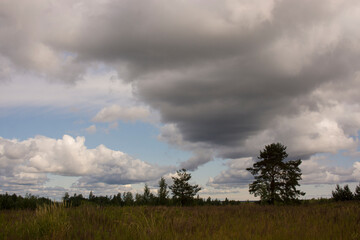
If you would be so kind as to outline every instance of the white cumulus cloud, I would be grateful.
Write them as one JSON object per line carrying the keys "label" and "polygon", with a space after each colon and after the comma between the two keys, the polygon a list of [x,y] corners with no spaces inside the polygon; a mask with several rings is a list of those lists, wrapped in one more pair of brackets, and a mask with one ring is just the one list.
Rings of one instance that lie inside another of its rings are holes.
{"label": "white cumulus cloud", "polygon": [[0,138],[0,179],[1,185],[10,187],[11,186],[27,185],[40,187],[48,180],[45,174],[50,173],[55,175],[70,176],[81,176],[78,186],[97,184],[101,183],[109,185],[120,185],[143,182],[158,179],[166,173],[173,170],[173,167],[153,165],[130,156],[122,152],[113,150],[101,145],[93,149],[88,149],[85,145],[85,137],[79,137],[74,138],[68,135],[64,135],[62,139],[55,139],[42,136],[38,136],[22,141]]}

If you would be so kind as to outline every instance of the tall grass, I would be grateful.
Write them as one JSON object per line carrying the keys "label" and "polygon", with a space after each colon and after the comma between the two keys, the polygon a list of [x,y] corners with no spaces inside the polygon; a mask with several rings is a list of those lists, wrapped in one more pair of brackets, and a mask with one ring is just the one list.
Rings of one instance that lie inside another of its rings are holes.
{"label": "tall grass", "polygon": [[86,205],[75,208],[66,208],[60,205],[43,206],[35,211],[23,210],[8,210],[0,212],[0,239],[360,239],[360,202],[343,202],[339,203],[313,204],[294,206],[265,206],[249,203],[238,206],[171,207],[101,207]]}

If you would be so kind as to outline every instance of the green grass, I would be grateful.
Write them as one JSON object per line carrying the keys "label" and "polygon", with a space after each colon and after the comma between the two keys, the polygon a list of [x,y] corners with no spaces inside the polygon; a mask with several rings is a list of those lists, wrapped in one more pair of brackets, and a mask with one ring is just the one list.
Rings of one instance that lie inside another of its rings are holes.
{"label": "green grass", "polygon": [[0,212],[0,239],[360,239],[360,202],[339,202],[337,203],[315,204],[292,206],[263,206],[251,203],[247,203],[237,206],[172,207],[100,207],[88,205],[75,208],[65,208],[61,206],[51,206],[39,208],[35,211],[25,210],[9,210]]}

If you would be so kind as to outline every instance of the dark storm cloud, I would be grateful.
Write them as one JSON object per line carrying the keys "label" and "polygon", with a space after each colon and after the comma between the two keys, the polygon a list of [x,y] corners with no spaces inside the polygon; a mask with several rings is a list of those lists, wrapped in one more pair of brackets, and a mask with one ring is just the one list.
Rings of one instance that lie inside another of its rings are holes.
{"label": "dark storm cloud", "polygon": [[[1,55],[17,66],[60,78],[76,80],[85,68],[100,62],[117,69],[120,78],[133,82],[138,97],[160,112],[164,124],[172,124],[181,140],[179,146],[194,151],[196,156],[183,165],[193,168],[206,162],[209,151],[220,157],[244,157],[252,155],[271,141],[281,141],[292,146],[296,156],[308,156],[318,152],[335,151],[332,149],[351,148],[356,144],[350,137],[360,128],[360,120],[340,119],[335,115],[349,107],[358,112],[359,108],[352,98],[345,101],[340,96],[350,88],[339,91],[329,86],[341,83],[353,88],[359,86],[358,75],[360,58],[359,5],[358,1],[236,1],[231,0],[221,1],[213,0],[177,1],[151,0],[95,1],[67,1],[53,5],[45,1],[38,1],[23,15],[9,3],[2,6],[1,16],[8,20],[8,27],[0,27],[1,37],[8,40],[0,46]],[[50,9],[51,14],[44,14],[40,26],[46,26],[46,31],[38,25],[40,19],[32,17],[45,9]],[[171,142],[174,136],[163,139]],[[17,24],[25,21],[20,29]],[[304,130],[305,122],[309,127]],[[29,32],[35,29],[35,35]],[[63,22],[56,28],[58,22]]]}
{"label": "dark storm cloud", "polygon": [[[326,83],[334,81],[351,81],[355,72],[359,69],[359,47],[350,42],[355,38],[342,29],[344,25],[340,16],[349,8],[348,2],[327,4],[323,2],[276,1],[261,14],[256,7],[245,17],[234,17],[235,11],[230,8],[243,5],[238,2],[227,2],[223,4],[213,1],[205,7],[201,0],[193,3],[175,2],[172,7],[162,1],[151,1],[142,5],[137,1],[125,1],[110,4],[87,22],[81,39],[90,39],[75,47],[84,59],[101,59],[117,66],[122,76],[135,82],[138,96],[160,112],[164,123],[176,123],[185,141],[194,143],[203,142],[220,149],[245,143],[248,138],[268,129],[278,116],[291,116],[301,114],[302,109],[309,106],[299,105],[298,99],[303,99]],[[222,155],[234,157],[242,151]],[[311,106],[317,103],[307,102]],[[298,152],[299,155],[310,154]]]}
{"label": "dark storm cloud", "polygon": [[[348,71],[342,74],[343,68],[339,67],[339,62],[331,56],[324,56],[313,60],[313,64],[305,67],[296,75],[291,75],[277,71],[276,66],[272,67],[271,59],[266,59],[267,63],[260,59],[237,59],[229,61],[223,65],[215,64],[201,73],[191,73],[189,77],[185,74],[174,79],[169,78],[158,81],[147,81],[138,85],[140,96],[161,112],[165,122],[177,123],[186,140],[194,142],[198,141],[221,145],[228,145],[234,143],[267,128],[276,115],[296,114],[299,110],[296,99],[308,94],[324,82],[338,79],[347,75]],[[320,69],[329,68],[325,71]],[[326,63],[329,67],[323,66]]]}

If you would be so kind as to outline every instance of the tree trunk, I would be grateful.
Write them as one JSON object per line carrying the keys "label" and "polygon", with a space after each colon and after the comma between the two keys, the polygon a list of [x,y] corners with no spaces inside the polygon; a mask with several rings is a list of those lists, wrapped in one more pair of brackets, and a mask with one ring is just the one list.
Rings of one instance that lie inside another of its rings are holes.
{"label": "tree trunk", "polygon": [[270,204],[274,204],[275,198],[275,183],[274,178],[272,178],[270,186],[270,194],[271,192]]}

